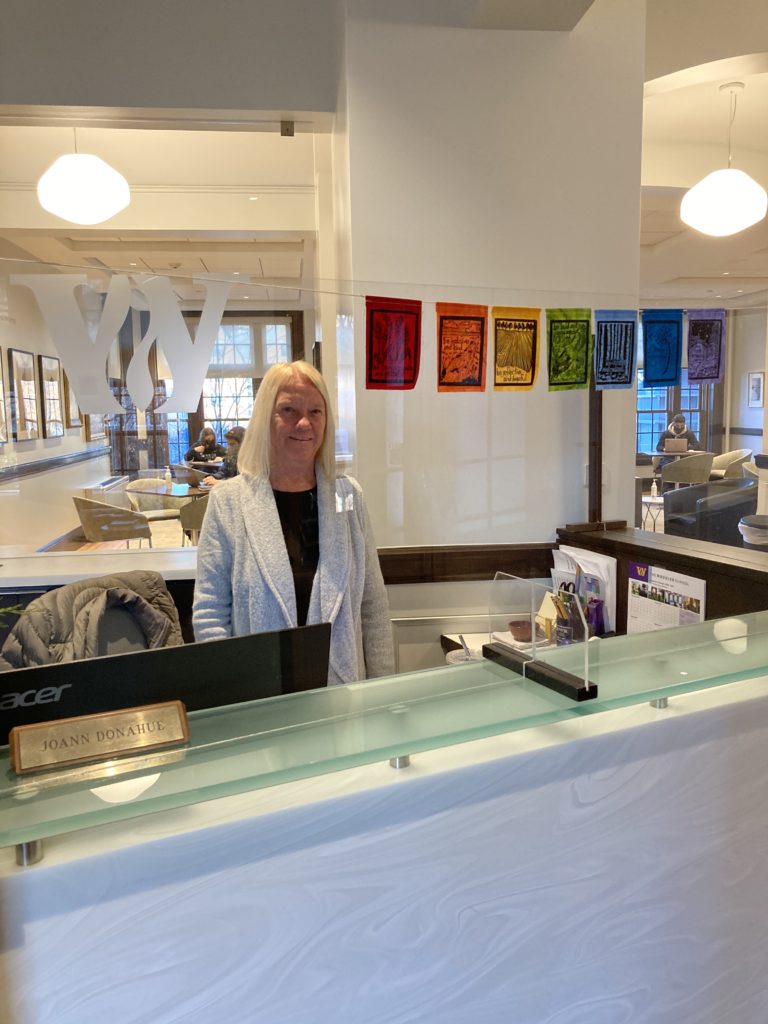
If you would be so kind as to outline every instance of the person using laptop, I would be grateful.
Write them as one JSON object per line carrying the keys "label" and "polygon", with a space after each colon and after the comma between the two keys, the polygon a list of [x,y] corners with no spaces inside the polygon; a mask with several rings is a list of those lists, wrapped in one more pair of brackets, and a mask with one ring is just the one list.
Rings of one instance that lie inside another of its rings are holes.
{"label": "person using laptop", "polygon": [[[701,450],[701,445],[694,432],[687,428],[685,416],[681,413],[677,413],[673,417],[666,430],[661,433],[656,448],[658,452],[674,454],[692,450]],[[659,464],[659,469],[674,459],[670,457],[663,457]],[[668,444],[671,440],[672,444]]]}
{"label": "person using laptop", "polygon": [[202,483],[206,486],[212,486],[223,480],[229,479],[236,476],[238,472],[238,460],[239,452],[245,433],[245,428],[236,425],[229,428],[224,436],[227,444],[223,459],[211,473],[202,479]]}
{"label": "person using laptop", "polygon": [[328,680],[329,686],[394,673],[394,657],[388,602],[369,518],[360,486],[353,478],[337,474],[335,460],[335,428],[326,385],[318,371],[303,360],[271,366],[261,383],[238,459],[239,475],[216,486],[211,493],[199,540],[193,614],[195,640],[203,641],[327,622],[331,624]]}

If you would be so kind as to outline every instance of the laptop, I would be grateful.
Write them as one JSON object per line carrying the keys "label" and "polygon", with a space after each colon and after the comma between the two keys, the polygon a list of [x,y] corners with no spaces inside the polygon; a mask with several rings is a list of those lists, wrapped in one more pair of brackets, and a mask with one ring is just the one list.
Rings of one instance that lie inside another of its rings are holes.
{"label": "laptop", "polygon": [[243,702],[327,686],[331,627],[328,623],[199,643],[119,654],[71,662],[62,662],[0,673],[0,744],[7,744],[10,730],[16,726],[179,699],[191,711]]}
{"label": "laptop", "polygon": [[680,453],[687,452],[688,448],[688,440],[682,437],[680,438],[666,438],[664,444],[664,451],[667,453]]}

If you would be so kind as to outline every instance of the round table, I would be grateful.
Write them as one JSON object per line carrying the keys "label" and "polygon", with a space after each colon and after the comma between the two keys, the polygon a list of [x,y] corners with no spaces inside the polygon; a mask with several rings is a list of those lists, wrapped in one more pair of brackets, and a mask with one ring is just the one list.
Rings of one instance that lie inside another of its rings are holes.
{"label": "round table", "polygon": [[[663,514],[664,505],[663,500],[663,496],[652,496],[648,495],[642,497],[643,512],[642,515],[642,528],[656,532],[656,528],[659,517]],[[648,524],[650,521],[650,528]]]}

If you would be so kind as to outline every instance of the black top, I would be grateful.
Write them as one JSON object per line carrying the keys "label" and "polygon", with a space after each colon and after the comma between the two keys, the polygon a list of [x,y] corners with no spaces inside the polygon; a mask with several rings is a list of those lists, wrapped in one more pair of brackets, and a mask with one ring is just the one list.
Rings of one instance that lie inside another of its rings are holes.
{"label": "black top", "polygon": [[319,558],[319,533],[317,487],[307,491],[293,492],[273,491],[294,579],[297,609],[297,620],[299,627],[306,624],[313,581]]}
{"label": "black top", "polygon": [[215,442],[213,443],[204,444],[204,448],[203,452],[197,452],[195,448],[203,443],[198,440],[188,449],[184,457],[186,461],[193,461],[206,462],[226,456],[226,449],[222,446]]}

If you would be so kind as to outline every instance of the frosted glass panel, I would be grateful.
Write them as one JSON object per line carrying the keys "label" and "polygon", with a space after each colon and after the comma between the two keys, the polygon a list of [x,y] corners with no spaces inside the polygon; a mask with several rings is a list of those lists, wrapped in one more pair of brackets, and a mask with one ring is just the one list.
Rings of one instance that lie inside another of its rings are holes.
{"label": "frosted glass panel", "polygon": [[[624,705],[768,674],[768,611],[675,629],[554,648],[546,653],[553,665],[576,674],[583,668],[583,647],[590,650],[589,679],[599,687],[598,699],[580,704],[492,662],[472,662],[362,683],[296,694],[190,714],[191,742],[187,749],[114,762],[105,778],[104,765],[47,773],[19,780],[10,772],[7,748],[0,753],[0,845],[10,845],[90,826],[360,765],[602,711]],[[130,784],[119,788],[108,788],[115,782]]]}

